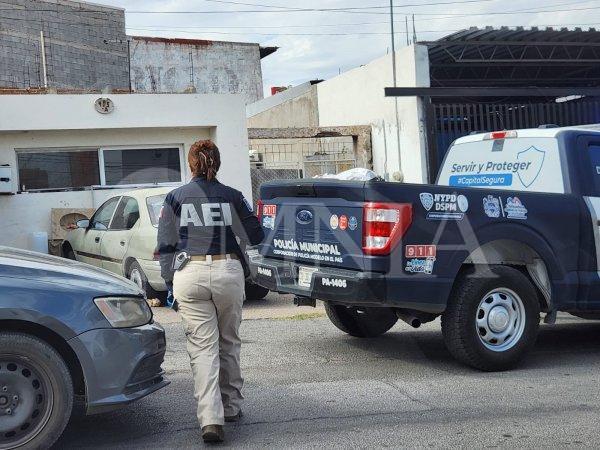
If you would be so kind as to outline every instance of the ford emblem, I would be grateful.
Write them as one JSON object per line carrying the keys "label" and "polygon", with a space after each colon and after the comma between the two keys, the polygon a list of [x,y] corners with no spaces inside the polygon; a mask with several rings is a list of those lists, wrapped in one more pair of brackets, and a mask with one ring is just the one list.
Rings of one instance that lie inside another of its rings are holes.
{"label": "ford emblem", "polygon": [[297,222],[302,225],[307,225],[311,223],[313,219],[313,214],[311,211],[307,210],[301,210],[297,213],[296,220]]}

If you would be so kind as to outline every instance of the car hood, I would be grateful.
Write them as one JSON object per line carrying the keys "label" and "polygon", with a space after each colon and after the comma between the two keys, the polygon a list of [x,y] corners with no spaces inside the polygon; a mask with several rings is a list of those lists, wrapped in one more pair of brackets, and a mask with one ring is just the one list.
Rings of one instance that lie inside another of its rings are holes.
{"label": "car hood", "polygon": [[0,246],[0,276],[5,277],[26,279],[53,284],[64,287],[69,286],[88,291],[94,291],[100,293],[99,295],[109,294],[118,295],[133,295],[138,296],[143,295],[143,291],[134,283],[103,269],[97,268],[90,265],[58,257],[30,251]]}

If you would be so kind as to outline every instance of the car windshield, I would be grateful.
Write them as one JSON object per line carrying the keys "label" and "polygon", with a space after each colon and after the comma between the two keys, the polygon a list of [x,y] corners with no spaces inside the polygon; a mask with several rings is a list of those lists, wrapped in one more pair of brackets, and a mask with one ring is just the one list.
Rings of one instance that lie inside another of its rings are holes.
{"label": "car windshield", "polygon": [[153,196],[147,198],[146,201],[151,222],[153,226],[158,227],[158,223],[160,215],[160,212],[166,196],[166,194],[159,195]]}

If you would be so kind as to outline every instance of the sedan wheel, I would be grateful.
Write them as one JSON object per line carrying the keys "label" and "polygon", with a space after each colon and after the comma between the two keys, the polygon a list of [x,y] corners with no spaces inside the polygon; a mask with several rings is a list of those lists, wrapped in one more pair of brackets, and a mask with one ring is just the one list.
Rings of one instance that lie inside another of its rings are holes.
{"label": "sedan wheel", "polygon": [[129,277],[131,281],[132,281],[142,289],[146,288],[145,287],[144,285],[142,276],[138,268],[134,268],[130,271],[130,275]]}
{"label": "sedan wheel", "polygon": [[73,386],[69,371],[60,355],[45,342],[35,337],[19,333],[5,332],[0,334],[0,449],[29,448],[48,448],[58,439],[65,427],[71,414],[73,401]]}
{"label": "sedan wheel", "polygon": [[39,368],[34,366],[23,357],[15,355],[2,355],[0,359],[0,418],[0,437],[0,448],[4,448],[3,443],[9,441],[11,446],[17,447],[26,443],[43,429],[49,420],[54,401],[49,379]]}
{"label": "sedan wheel", "polygon": [[132,262],[127,274],[127,278],[132,281],[145,292],[148,299],[159,299],[162,303],[166,298],[166,292],[158,292],[153,289],[141,267],[137,261]]}

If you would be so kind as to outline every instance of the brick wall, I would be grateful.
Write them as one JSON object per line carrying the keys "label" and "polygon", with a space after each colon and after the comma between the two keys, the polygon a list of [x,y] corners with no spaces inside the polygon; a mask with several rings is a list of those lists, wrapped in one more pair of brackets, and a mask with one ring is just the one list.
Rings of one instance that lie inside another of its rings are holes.
{"label": "brick wall", "polygon": [[65,0],[0,0],[0,88],[26,88],[43,86],[43,79],[40,46],[40,31],[44,31],[48,81],[48,87],[97,90],[106,88],[129,89],[129,66],[124,10]]}
{"label": "brick wall", "polygon": [[132,90],[136,92],[177,92],[194,91],[201,94],[216,93],[240,93],[245,95],[247,104],[263,99],[263,88],[259,44],[192,40],[132,37],[130,47]]}

